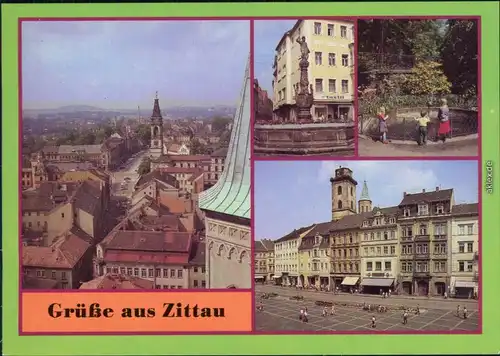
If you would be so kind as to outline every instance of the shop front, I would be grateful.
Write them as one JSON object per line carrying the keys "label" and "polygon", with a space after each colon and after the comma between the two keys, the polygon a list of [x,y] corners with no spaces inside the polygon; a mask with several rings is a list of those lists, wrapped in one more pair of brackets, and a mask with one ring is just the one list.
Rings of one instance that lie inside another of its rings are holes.
{"label": "shop front", "polygon": [[463,281],[457,280],[459,281],[455,281],[454,290],[454,296],[455,298],[466,299],[471,299],[475,296],[477,287],[476,282],[470,281]]}
{"label": "shop front", "polygon": [[355,277],[349,276],[347,277],[345,277],[342,282],[340,287],[342,292],[354,292],[359,286],[359,277]]}
{"label": "shop front", "polygon": [[324,120],[330,122],[352,121],[354,116],[353,111],[353,103],[350,95],[337,95],[335,96],[324,96],[320,98],[322,99],[315,100],[311,112],[315,121],[319,121]]}
{"label": "shop front", "polygon": [[367,294],[376,294],[387,293],[394,290],[394,278],[363,278],[360,285],[362,288],[362,293]]}

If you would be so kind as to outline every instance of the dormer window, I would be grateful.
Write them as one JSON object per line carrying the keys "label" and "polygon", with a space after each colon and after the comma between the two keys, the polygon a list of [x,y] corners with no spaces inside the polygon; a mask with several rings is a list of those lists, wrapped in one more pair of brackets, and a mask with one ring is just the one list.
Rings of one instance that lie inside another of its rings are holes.
{"label": "dormer window", "polygon": [[438,204],[436,207],[436,214],[444,214],[444,205],[442,204]]}
{"label": "dormer window", "polygon": [[395,222],[395,218],[389,218],[389,224],[394,224]]}
{"label": "dormer window", "polygon": [[320,242],[320,237],[321,236],[317,235],[315,237],[315,244],[319,244]]}
{"label": "dormer window", "polygon": [[426,204],[419,204],[418,207],[418,214],[419,216],[424,215],[428,215],[429,213],[428,209],[428,205]]}
{"label": "dormer window", "polygon": [[410,217],[411,213],[410,215],[410,209],[408,208],[404,208],[403,213],[404,217]]}
{"label": "dormer window", "polygon": [[363,227],[368,227],[368,221],[363,221]]}

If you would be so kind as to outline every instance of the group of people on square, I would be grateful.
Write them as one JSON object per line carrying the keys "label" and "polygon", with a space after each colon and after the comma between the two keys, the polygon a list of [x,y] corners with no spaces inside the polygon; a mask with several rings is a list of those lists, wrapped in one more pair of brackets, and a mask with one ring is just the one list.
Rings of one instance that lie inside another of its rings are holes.
{"label": "group of people on square", "polygon": [[[440,105],[437,116],[439,123],[436,140],[440,140],[444,143],[451,133],[451,127],[449,117],[449,110],[446,99],[442,98],[440,101]],[[428,140],[428,125],[431,121],[428,111],[420,111],[420,117],[415,118],[417,125],[417,142],[419,146],[426,145]],[[389,120],[389,116],[386,112],[385,106],[380,108],[377,114],[379,131],[380,137],[380,141],[385,144],[389,143],[387,138],[388,130],[387,120]]]}

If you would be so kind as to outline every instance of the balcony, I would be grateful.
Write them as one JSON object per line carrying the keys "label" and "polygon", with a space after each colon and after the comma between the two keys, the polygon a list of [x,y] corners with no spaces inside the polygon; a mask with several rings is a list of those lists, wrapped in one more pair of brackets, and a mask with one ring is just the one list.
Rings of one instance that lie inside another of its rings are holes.
{"label": "balcony", "polygon": [[404,242],[409,242],[413,241],[413,236],[403,236],[402,238],[401,236],[401,241]]}
{"label": "balcony", "polygon": [[414,255],[414,259],[430,259],[430,253],[428,252],[425,253],[421,252],[419,253],[415,253]]}
{"label": "balcony", "polygon": [[401,255],[398,257],[402,260],[412,260],[414,259],[414,255],[412,254],[403,254],[405,255]]}
{"label": "balcony", "polygon": [[430,276],[430,272],[423,272],[419,271],[421,272],[414,272],[413,275],[414,277],[425,278],[429,278]]}
{"label": "balcony", "polygon": [[447,239],[447,235],[445,234],[435,234],[434,236],[434,240],[439,241],[446,241]]}
{"label": "balcony", "polygon": [[415,237],[415,241],[418,242],[429,242],[430,240],[430,235],[426,234],[421,234],[423,235],[416,235]]}

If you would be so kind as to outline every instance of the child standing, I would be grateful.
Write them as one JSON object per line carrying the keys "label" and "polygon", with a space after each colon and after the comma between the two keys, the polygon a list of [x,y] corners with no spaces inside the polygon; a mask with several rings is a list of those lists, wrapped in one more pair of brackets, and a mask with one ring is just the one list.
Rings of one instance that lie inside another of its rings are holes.
{"label": "child standing", "polygon": [[418,145],[425,145],[427,142],[427,138],[428,130],[427,126],[430,121],[430,119],[427,114],[426,112],[422,111],[419,118],[416,119],[418,123],[418,136],[417,141]]}
{"label": "child standing", "polygon": [[379,127],[380,139],[382,143],[386,144],[388,143],[387,138],[387,134],[388,130],[386,121],[389,117],[386,113],[385,107],[381,107],[377,116],[379,120]]}

